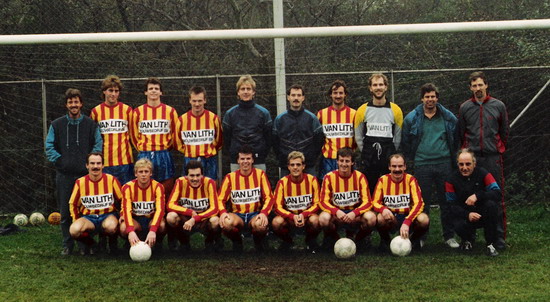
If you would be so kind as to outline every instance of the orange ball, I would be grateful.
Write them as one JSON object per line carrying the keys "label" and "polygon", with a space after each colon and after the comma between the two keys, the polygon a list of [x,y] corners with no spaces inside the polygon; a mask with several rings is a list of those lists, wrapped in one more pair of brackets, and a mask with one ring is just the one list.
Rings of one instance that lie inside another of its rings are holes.
{"label": "orange ball", "polygon": [[58,212],[52,212],[48,217],[48,222],[52,225],[59,225],[61,220],[61,214]]}

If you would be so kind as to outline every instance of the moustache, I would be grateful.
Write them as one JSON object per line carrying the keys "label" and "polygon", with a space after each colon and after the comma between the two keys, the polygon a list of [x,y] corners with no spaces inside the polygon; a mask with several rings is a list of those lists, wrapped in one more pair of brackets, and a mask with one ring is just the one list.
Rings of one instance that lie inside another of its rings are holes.
{"label": "moustache", "polygon": [[92,168],[92,171],[100,171],[100,169],[98,168]]}

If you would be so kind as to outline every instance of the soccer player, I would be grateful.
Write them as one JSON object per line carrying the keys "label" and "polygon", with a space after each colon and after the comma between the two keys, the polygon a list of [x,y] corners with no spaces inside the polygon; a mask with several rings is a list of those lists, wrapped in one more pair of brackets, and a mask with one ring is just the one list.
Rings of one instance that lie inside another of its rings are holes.
{"label": "soccer player", "polygon": [[447,201],[451,205],[452,212],[455,217],[455,230],[462,239],[461,249],[471,251],[477,228],[484,228],[486,244],[486,251],[489,256],[498,256],[499,254],[494,245],[498,238],[497,227],[499,221],[498,210],[498,205],[502,197],[501,191],[493,176],[485,169],[476,165],[476,158],[473,152],[467,149],[461,149],[458,154],[457,160],[458,170],[451,175],[445,184]]}
{"label": "soccer player", "polygon": [[423,212],[424,203],[422,198],[421,191],[416,179],[411,175],[406,173],[406,164],[404,156],[398,153],[390,156],[388,168],[391,173],[381,176],[376,185],[373,200],[373,208],[377,213],[377,219],[378,231],[381,237],[380,248],[383,251],[389,247],[390,240],[390,233],[398,230],[401,237],[405,239],[410,238],[413,243],[413,248],[420,249],[424,246],[424,241],[420,239],[428,229],[429,225],[429,218],[427,214]]}
{"label": "soccer player", "polygon": [[318,111],[317,116],[321,123],[325,139],[322,149],[322,155],[319,168],[319,179],[322,181],[327,173],[337,169],[337,150],[347,147],[353,150],[357,147],[354,135],[354,122],[356,111],[346,105],[346,100],[349,95],[348,88],[343,80],[335,80],[328,90],[327,95],[331,100],[332,104],[328,107]]}
{"label": "soccer player", "polygon": [[56,171],[56,192],[58,208],[61,215],[61,222],[62,242],[63,248],[61,254],[65,256],[72,253],[74,246],[74,241],[71,236],[69,231],[72,221],[69,209],[69,202],[74,184],[77,179],[87,174],[86,165],[86,156],[91,152],[100,152],[102,148],[102,140],[101,135],[96,123],[91,119],[81,113],[83,102],[82,96],[79,90],[70,87],[65,94],[65,106],[67,110],[67,114],[53,121],[49,128],[45,143],[46,155],[49,161],[54,164]]}
{"label": "soccer player", "polygon": [[[377,73],[370,76],[368,83],[372,99],[359,107],[355,116],[355,138],[358,147],[361,152],[361,170],[366,176],[370,184],[376,184],[380,176],[385,174],[388,157],[399,149],[401,138],[401,131],[403,120],[403,115],[399,106],[394,103],[387,100],[386,96],[388,88],[388,80],[385,75]],[[371,191],[375,188],[371,187]]]}
{"label": "soccer player", "polygon": [[319,183],[315,176],[305,173],[306,166],[306,162],[304,154],[298,151],[291,151],[287,157],[289,174],[278,181],[274,194],[273,200],[277,215],[272,221],[273,232],[284,241],[279,249],[286,251],[290,250],[293,244],[293,239],[290,233],[292,228],[305,228],[306,235],[305,239],[308,250],[315,252],[317,245],[316,238],[320,231],[318,211],[319,211]]}
{"label": "soccer player", "polygon": [[239,167],[238,163],[234,162],[238,157],[238,152],[242,145],[247,145],[252,148],[254,159],[254,167],[259,169],[266,170],[265,160],[271,146],[272,119],[268,110],[255,102],[254,98],[256,91],[256,83],[250,75],[240,76],[236,86],[239,104],[232,107],[224,115],[222,124],[224,137],[224,143],[229,151],[231,161],[230,168],[232,172],[236,171]]}
{"label": "soccer player", "polygon": [[135,179],[125,184],[122,188],[123,197],[121,209],[120,228],[120,233],[123,238],[127,238],[131,246],[137,244],[142,238],[151,247],[155,246],[158,237],[158,242],[162,244],[162,239],[165,229],[164,213],[165,203],[165,199],[164,186],[151,178],[153,173],[153,165],[150,160],[143,158],[135,163],[134,167],[135,175]]}
{"label": "soccer player", "polygon": [[[223,232],[233,243],[233,251],[243,251],[243,246],[241,232],[245,228],[251,230],[255,245],[256,250],[260,252],[264,250],[263,241],[268,231],[268,216],[271,210],[271,202],[272,194],[270,185],[267,177],[264,171],[254,167],[254,158],[252,149],[246,145],[239,148],[237,161],[239,169],[226,175],[219,190],[219,199],[218,207],[220,215],[220,226]],[[230,208],[225,207],[228,202],[230,203]]]}
{"label": "soccer player", "polygon": [[184,154],[184,167],[183,176],[186,171],[185,167],[190,160],[198,160],[202,162],[205,176],[214,180],[218,180],[218,151],[220,151],[223,145],[223,140],[221,123],[219,117],[210,111],[205,109],[205,105],[207,102],[207,97],[205,88],[200,86],[194,86],[189,91],[189,102],[191,106],[191,110],[180,116],[176,131],[176,141],[178,150]]}
{"label": "soccer player", "polygon": [[144,92],[147,100],[145,104],[134,109],[132,121],[133,129],[131,133],[134,144],[139,152],[138,159],[145,158],[149,159],[153,164],[153,179],[163,184],[167,198],[172,190],[174,180],[174,165],[172,156],[169,151],[173,146],[176,126],[178,118],[177,113],[175,109],[161,102],[161,97],[163,92],[160,80],[156,78],[150,78],[145,81]]}
{"label": "soccer player", "polygon": [[441,212],[441,221],[444,243],[452,248],[459,248],[458,244],[454,237],[454,233],[448,205],[445,201],[445,180],[451,173],[458,143],[457,132],[457,117],[438,102],[439,98],[439,90],[433,83],[427,83],[420,87],[420,95],[422,103],[406,116],[403,123],[402,142],[402,148],[409,164],[414,161],[414,175],[420,186],[425,203],[424,212],[429,215],[430,205],[439,203]]}
{"label": "soccer player", "polygon": [[312,175],[316,175],[315,170],[315,165],[319,157],[324,139],[322,128],[318,118],[308,110],[304,108],[305,94],[303,86],[299,85],[292,85],[287,91],[287,99],[289,103],[289,110],[277,116],[273,123],[273,148],[279,162],[280,174],[280,179],[290,173],[287,167],[288,162],[287,157],[293,151],[299,151],[303,153],[305,157],[305,172]]}
{"label": "soccer player", "polygon": [[133,158],[130,135],[132,112],[131,107],[119,101],[119,97],[123,86],[119,78],[113,75],[109,75],[102,81],[102,94],[103,102],[92,109],[90,117],[97,122],[103,139],[104,168],[104,172],[115,176],[123,185],[134,178],[133,163]]}
{"label": "soccer player", "polygon": [[176,230],[180,241],[182,251],[190,251],[190,245],[189,238],[192,230],[197,230],[205,235],[205,246],[207,251],[216,251],[222,248],[221,233],[217,208],[218,196],[214,180],[208,177],[204,176],[204,169],[200,161],[192,160],[185,165],[186,175],[177,179],[172,193],[169,200],[167,210],[167,223]]}
{"label": "soccer player", "polygon": [[321,228],[325,231],[325,238],[323,244],[325,249],[332,245],[331,238],[333,242],[339,238],[338,231],[338,227],[343,227],[346,231],[347,237],[350,237],[357,231],[355,235],[355,241],[360,249],[366,249],[370,243],[370,235],[376,224],[376,216],[374,212],[370,211],[372,207],[368,182],[365,176],[360,172],[353,169],[355,163],[353,152],[350,148],[343,148],[337,151],[337,159],[338,169],[327,174],[323,180],[320,201],[320,206],[323,211],[319,216],[320,224]]}
{"label": "soccer player", "polygon": [[[466,101],[460,106],[458,119],[460,144],[462,148],[468,148],[475,153],[477,161],[477,165],[484,168],[494,176],[501,189],[504,185],[503,162],[503,154],[505,151],[510,128],[509,127],[507,110],[505,104],[501,101],[492,97],[488,93],[488,82],[484,73],[480,71],[471,74],[469,78],[470,89],[473,95],[470,99]],[[506,239],[506,212],[504,199],[503,197],[499,205],[498,239],[495,243],[495,247],[502,249],[506,248],[505,237]]]}
{"label": "soccer player", "polygon": [[87,160],[86,167],[89,171],[88,175],[82,177],[76,180],[69,203],[69,209],[73,222],[70,227],[70,234],[73,239],[83,242],[86,246],[85,250],[80,252],[83,254],[93,254],[92,246],[95,243],[92,237],[95,233],[103,234],[109,237],[110,253],[116,255],[116,243],[118,232],[117,203],[119,205],[122,198],[121,186],[119,182],[114,176],[102,172],[103,168],[103,153],[93,152],[88,155]]}

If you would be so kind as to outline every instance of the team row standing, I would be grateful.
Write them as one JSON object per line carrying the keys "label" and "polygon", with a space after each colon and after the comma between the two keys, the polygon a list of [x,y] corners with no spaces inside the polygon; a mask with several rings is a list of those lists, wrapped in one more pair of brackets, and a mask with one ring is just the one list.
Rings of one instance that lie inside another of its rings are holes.
{"label": "team row standing", "polygon": [[[303,108],[304,92],[303,87],[293,86],[288,90],[290,109],[286,115],[295,117],[295,128],[281,129],[289,124],[285,122],[277,123],[284,115],[277,117],[272,130],[269,112],[254,102],[255,83],[250,76],[241,77],[237,85],[238,105],[230,109],[225,115],[223,124],[224,134],[232,160],[231,170],[235,171],[239,167],[233,160],[238,158],[235,153],[241,145],[250,144],[254,149],[253,153],[256,166],[265,170],[265,158],[270,147],[272,132],[274,137],[275,152],[284,171],[283,161],[288,153],[294,149],[306,153],[307,168],[311,169],[315,165],[317,149],[322,151],[320,170],[321,176],[336,168],[336,151],[344,147],[355,148],[357,143],[361,152],[362,170],[373,183],[386,171],[386,157],[399,149],[403,116],[398,106],[386,100],[387,79],[384,75],[376,74],[369,79],[369,86],[373,99],[360,107],[357,113],[344,103],[348,93],[346,85],[341,81],[335,81],[328,91],[333,104],[317,113],[319,124],[311,113]],[[173,145],[186,154],[186,163],[192,159],[201,159],[209,176],[215,179],[217,174],[216,152],[221,148],[222,138],[218,117],[203,108],[206,101],[206,91],[194,88],[190,92],[191,111],[185,114],[178,120],[175,110],[161,102],[162,88],[160,81],[153,79],[147,80],[145,92],[148,102],[132,111],[130,107],[117,101],[122,85],[117,77],[109,77],[102,83],[105,102],[93,109],[92,116],[101,125],[98,129],[102,135],[108,172],[118,175],[122,182],[132,178],[130,140],[139,152],[138,158],[150,158],[154,164],[155,178],[165,185],[165,194],[169,194],[173,185],[174,165],[168,149]],[[49,159],[58,165],[55,148],[51,148],[59,128],[53,122],[47,142]],[[80,119],[81,97],[77,96],[66,99],[78,99],[79,105],[75,107],[67,103],[69,114],[66,119],[71,125],[71,112],[77,110]],[[488,100],[485,86],[485,95],[473,90],[475,99],[481,99],[481,104]],[[464,137],[473,136],[467,131],[475,131],[475,126],[471,129],[464,128]],[[97,131],[93,136],[97,150]],[[499,142],[499,151],[503,152],[503,144]],[[504,143],[507,132],[500,136]],[[503,118],[499,116],[497,121],[502,122]],[[63,202],[59,200],[61,210]],[[482,83],[487,82],[481,77]],[[300,128],[310,132],[305,133]]]}

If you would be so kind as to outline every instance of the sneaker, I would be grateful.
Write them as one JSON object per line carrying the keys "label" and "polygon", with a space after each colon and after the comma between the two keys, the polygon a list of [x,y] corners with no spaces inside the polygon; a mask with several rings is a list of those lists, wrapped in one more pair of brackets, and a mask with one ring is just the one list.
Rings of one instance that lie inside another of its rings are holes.
{"label": "sneaker", "polygon": [[473,247],[471,242],[469,241],[463,241],[460,247],[461,249],[461,250],[470,252],[471,251],[473,250]]}
{"label": "sneaker", "polygon": [[488,256],[493,256],[491,257],[497,256],[499,255],[498,251],[496,249],[493,245],[494,244],[491,244],[487,246],[487,248],[486,252]]}
{"label": "sneaker", "polygon": [[61,255],[63,256],[67,256],[71,254],[72,252],[72,250],[70,248],[66,247],[65,246],[62,250]]}
{"label": "sneaker", "polygon": [[455,240],[457,239],[451,238],[447,240],[446,239],[445,244],[451,248],[455,249],[460,247],[460,244]]}

